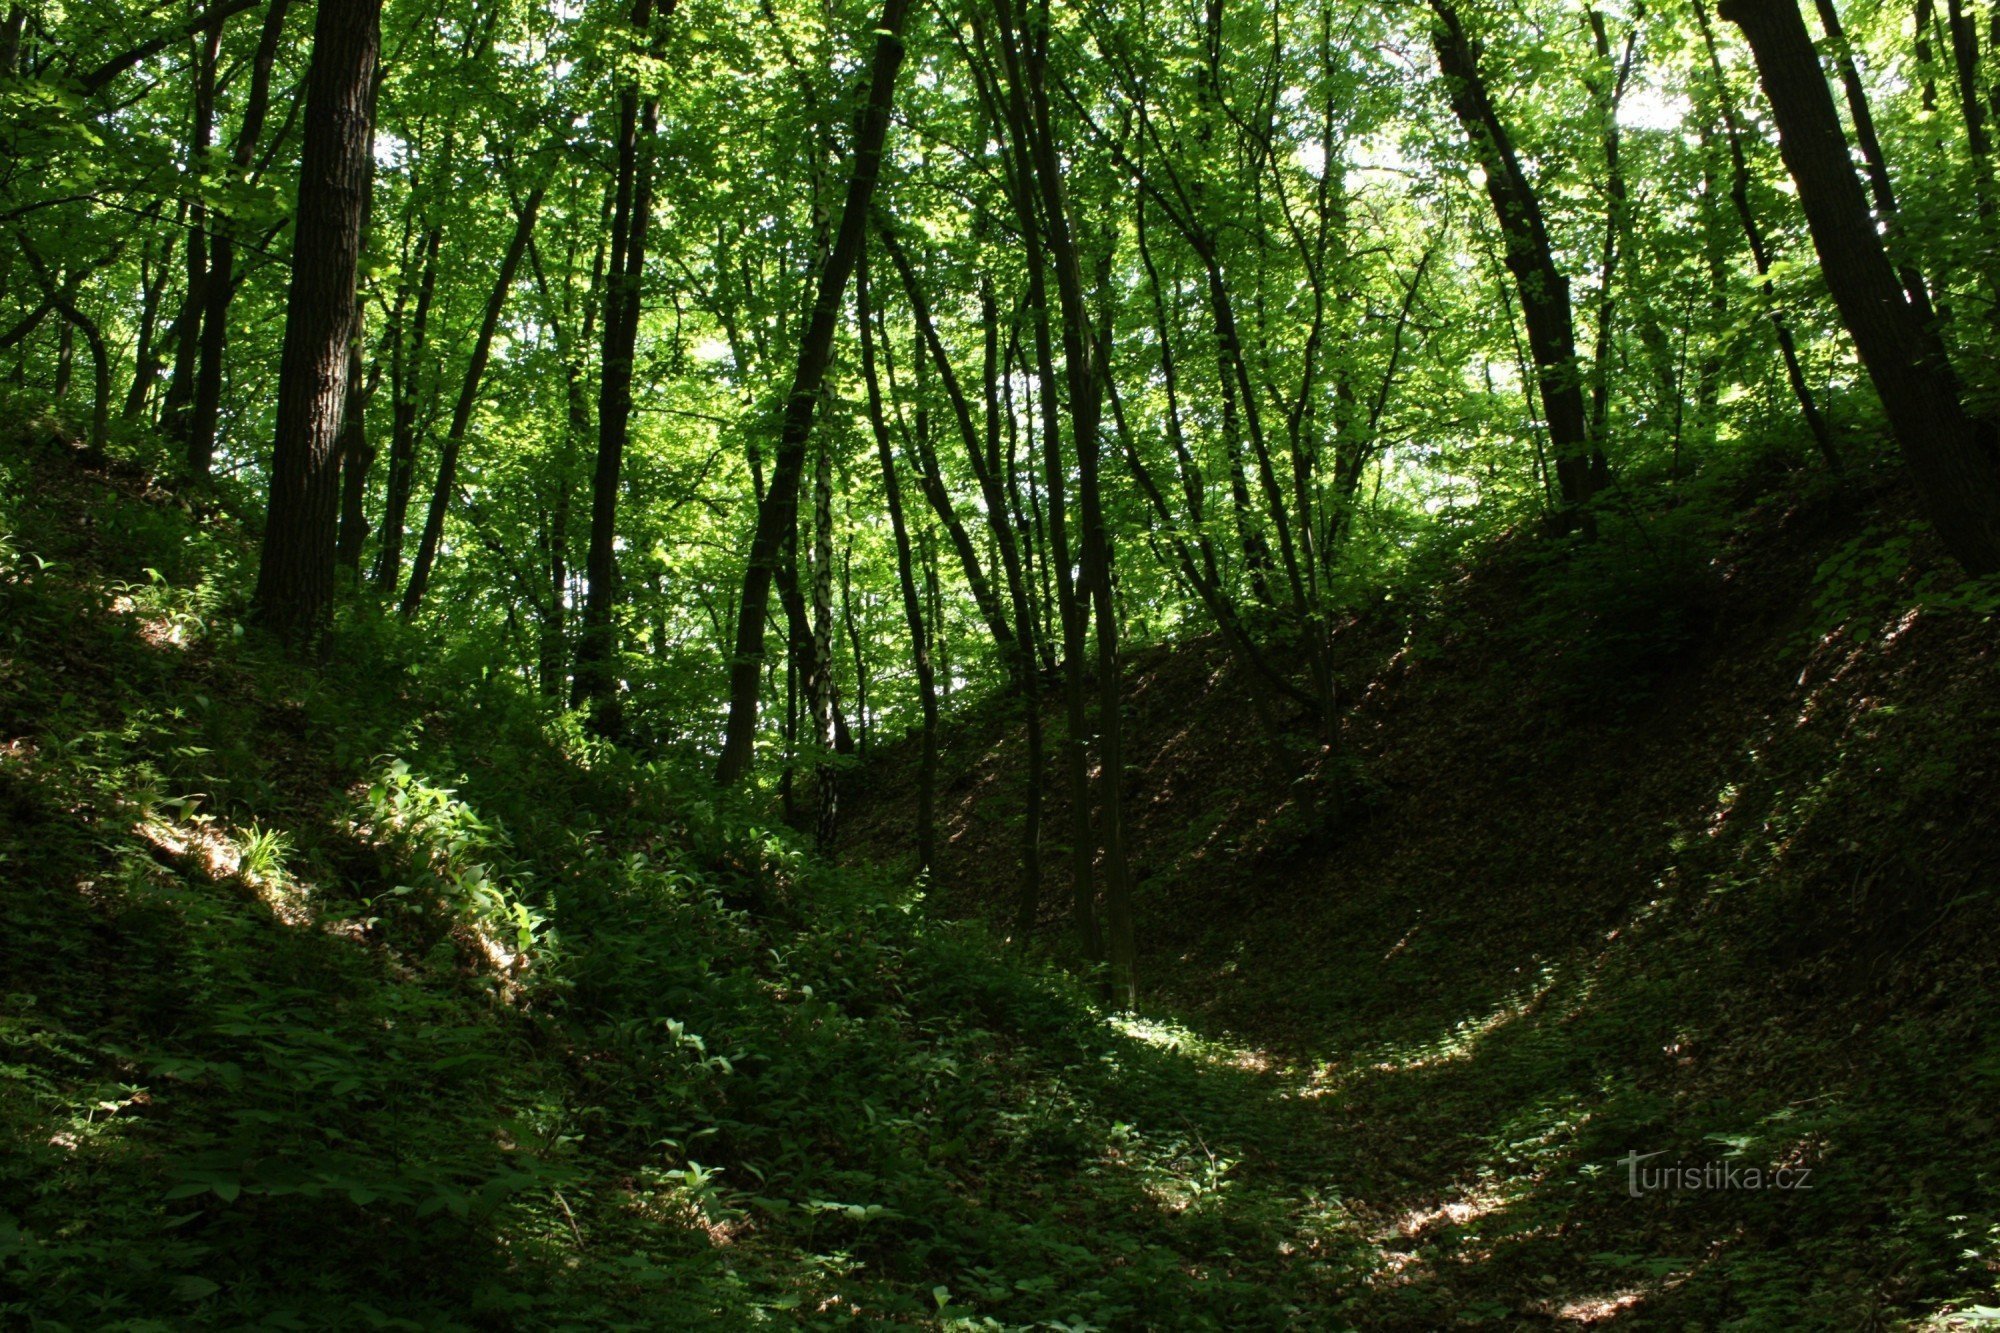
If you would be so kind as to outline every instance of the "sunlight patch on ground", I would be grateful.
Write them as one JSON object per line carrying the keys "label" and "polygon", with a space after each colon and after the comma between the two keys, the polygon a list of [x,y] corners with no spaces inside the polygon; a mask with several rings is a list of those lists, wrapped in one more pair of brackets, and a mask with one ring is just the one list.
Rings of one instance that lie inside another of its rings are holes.
{"label": "sunlight patch on ground", "polygon": [[1144,1018],[1122,1013],[1111,1018],[1111,1026],[1123,1035],[1159,1049],[1190,1057],[1205,1063],[1257,1074],[1266,1074],[1283,1070],[1283,1062],[1269,1052],[1250,1047],[1240,1047],[1204,1036],[1169,1020]]}
{"label": "sunlight patch on ground", "polygon": [[1363,1072],[1400,1073],[1460,1062],[1472,1058],[1481,1043],[1500,1030],[1537,1009],[1553,990],[1557,979],[1553,969],[1544,969],[1536,986],[1515,996],[1482,1017],[1463,1020],[1445,1036],[1424,1045],[1391,1049],[1386,1058],[1343,1065],[1337,1061],[1324,1064],[1314,1071],[1296,1095],[1309,1098],[1333,1095],[1355,1076]]}
{"label": "sunlight patch on ground", "polygon": [[[310,905],[310,887],[289,877],[275,862],[265,867],[270,847],[278,846],[257,830],[233,831],[226,826],[203,818],[182,823],[153,816],[134,823],[131,834],[171,860],[191,866],[216,883],[236,878],[251,889],[279,923],[296,928],[311,926],[317,917]],[[257,850],[261,844],[267,849],[261,856]]]}
{"label": "sunlight patch on ground", "polygon": [[1466,1192],[1462,1198],[1433,1207],[1412,1209],[1404,1213],[1383,1233],[1375,1237],[1379,1242],[1398,1238],[1409,1241],[1419,1240],[1428,1230],[1441,1225],[1462,1226],[1493,1214],[1510,1202],[1510,1197],[1497,1188],[1490,1186]]}
{"label": "sunlight patch on ground", "polygon": [[1556,1307],[1552,1313],[1558,1319],[1587,1326],[1612,1320],[1632,1312],[1643,1303],[1649,1293],[1640,1287],[1608,1293],[1573,1298]]}
{"label": "sunlight patch on ground", "polygon": [[153,848],[181,862],[192,862],[211,879],[220,881],[235,876],[240,869],[241,857],[237,843],[214,823],[180,823],[154,817],[140,821],[133,826],[132,833]]}
{"label": "sunlight patch on ground", "polygon": [[114,615],[127,615],[136,617],[139,637],[152,648],[184,651],[195,636],[193,631],[199,624],[180,616],[143,613],[130,595],[120,594],[113,598],[109,608]]}

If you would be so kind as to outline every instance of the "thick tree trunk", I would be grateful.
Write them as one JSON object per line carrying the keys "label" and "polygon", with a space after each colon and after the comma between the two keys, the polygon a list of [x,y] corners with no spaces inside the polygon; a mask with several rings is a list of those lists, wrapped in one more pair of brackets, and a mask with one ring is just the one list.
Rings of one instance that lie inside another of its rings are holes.
{"label": "thick tree trunk", "polygon": [[727,786],[747,774],[753,756],[768,599],[773,572],[786,544],[796,536],[798,496],[805,454],[847,284],[864,247],[870,207],[886,139],[895,81],[904,53],[901,35],[909,0],[886,0],[876,31],[870,90],[855,137],[854,162],[837,234],[822,269],[810,322],[801,342],[769,487],[759,507],[740,598],[737,634],[729,681],[729,713],[716,781]]}
{"label": "thick tree trunk", "polygon": [[1937,332],[1913,304],[1888,258],[1853,167],[1835,108],[1796,0],[1726,0],[1719,12],[1743,31],[1750,44],[1778,131],[1781,152],[1795,182],[1828,286],[1880,396],[1930,521],[1954,557],[1974,575],[2000,570],[2000,449],[1991,423],[1972,420],[1964,410],[1958,382]]}
{"label": "thick tree trunk", "polygon": [[254,619],[292,645],[316,639],[330,610],[334,566],[337,459],[335,448],[344,405],[355,314],[354,296],[369,179],[373,167],[370,101],[378,53],[381,0],[350,0],[318,6],[307,100],[292,268],[278,390],[275,441],[268,508],[253,608]]}

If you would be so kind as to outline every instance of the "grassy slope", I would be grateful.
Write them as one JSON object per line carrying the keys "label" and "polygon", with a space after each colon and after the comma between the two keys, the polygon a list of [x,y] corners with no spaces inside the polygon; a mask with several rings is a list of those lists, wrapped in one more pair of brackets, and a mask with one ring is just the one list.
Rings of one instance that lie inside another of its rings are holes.
{"label": "grassy slope", "polygon": [[195,520],[136,469],[86,472],[55,445],[0,443],[0,1141],[0,1326],[49,1329],[874,1327],[1331,1328],[1370,1249],[1319,1180],[1334,1156],[1308,1136],[1317,1118],[1190,1035],[1177,1048],[1106,1023],[1057,975],[1006,959],[978,928],[929,923],[891,878],[816,866],[697,781],[588,750],[483,671],[394,626],[346,616],[322,670],[285,662],[239,632],[248,544],[225,519]]}
{"label": "grassy slope", "polygon": [[[1341,632],[1352,710],[1341,753],[1271,754],[1213,641],[1138,654],[1131,667],[1128,792],[1150,1008],[1193,1025],[1315,1122],[1288,1186],[1344,1200],[1339,1236],[1364,1242],[1365,1281],[1340,1316],[1367,1328],[1416,1329],[1487,1320],[1542,1327],[1871,1328],[1998,1303],[2000,1012],[1995,993],[2000,875],[2000,663],[1990,611],[1940,605],[1947,574],[1893,482],[1801,483],[1780,477],[1718,484],[1695,504],[1611,526],[1604,543],[1563,560],[1530,539],[1477,549]],[[942,914],[1008,920],[1020,743],[1005,707],[988,707],[954,728],[943,768]],[[905,745],[877,762],[851,804],[853,854],[876,861],[908,847],[914,766]],[[1646,1165],[1808,1167],[1810,1190],[1660,1190],[1632,1199],[1621,1156],[1662,1153]],[[1053,938],[1066,891],[1052,856],[1043,922]],[[1051,770],[1049,828],[1067,829],[1060,779]]]}

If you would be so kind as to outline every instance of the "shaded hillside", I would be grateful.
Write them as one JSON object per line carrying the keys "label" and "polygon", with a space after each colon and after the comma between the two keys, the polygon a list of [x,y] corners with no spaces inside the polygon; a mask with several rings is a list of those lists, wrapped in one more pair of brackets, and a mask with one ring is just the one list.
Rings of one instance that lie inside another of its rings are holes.
{"label": "shaded hillside", "polygon": [[[1596,546],[1552,560],[1534,539],[1466,550],[1430,593],[1402,592],[1343,630],[1342,651],[1352,706],[1337,754],[1270,744],[1214,640],[1136,654],[1130,668],[1127,782],[1147,1004],[1235,1047],[1284,1096],[1313,1106],[1343,1165],[1328,1179],[1380,1244],[1362,1325],[1420,1328],[1458,1316],[1694,1327],[1869,1327],[1964,1298],[1994,1305],[1996,1151],[1989,1116],[2000,1095],[2000,1015],[1993,990],[2000,861],[2000,676],[1990,595],[1956,593],[1891,482],[1801,486],[1745,481],[1703,501],[1737,521],[1707,521],[1703,502],[1613,526]],[[932,909],[1005,921],[1013,910],[1019,738],[997,705],[950,732],[939,801],[945,844]],[[852,854],[874,858],[907,851],[913,767],[908,746],[875,760],[848,805]],[[1619,1157],[1659,1152],[1651,1164],[1811,1167],[1809,1192],[1671,1190],[1634,1200]],[[1050,856],[1043,923],[1053,936],[1068,888]],[[1060,778],[1050,771],[1051,829],[1067,827]]]}
{"label": "shaded hillside", "polygon": [[342,617],[324,664],[293,662],[244,628],[243,536],[230,520],[198,520],[143,468],[85,469],[57,442],[0,441],[0,1006],[0,1328],[739,1329],[753,1327],[1251,1328],[1336,1322],[1360,1236],[1328,1229],[1329,1255],[1309,1258],[1304,1234],[1319,1225],[1283,1169],[1304,1118],[1242,1072],[1191,1051],[1168,1051],[1112,1025],[1059,975],[1001,963],[981,930],[925,921],[889,876],[830,870],[700,778],[589,743],[508,681],[365,609]]}

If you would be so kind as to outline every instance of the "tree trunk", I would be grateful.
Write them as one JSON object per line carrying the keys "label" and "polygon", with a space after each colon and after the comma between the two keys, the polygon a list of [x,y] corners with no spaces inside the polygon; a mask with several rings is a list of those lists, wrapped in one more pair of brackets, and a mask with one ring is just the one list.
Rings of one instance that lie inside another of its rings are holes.
{"label": "tree trunk", "polygon": [[369,178],[373,168],[370,94],[379,50],[380,0],[319,5],[316,15],[297,203],[293,260],[277,397],[276,431],[268,508],[253,606],[254,618],[290,645],[316,640],[330,611],[334,564],[337,457],[335,449],[344,405],[355,311],[355,288]]}
{"label": "tree trunk", "polygon": [[[1855,145],[1860,151],[1879,223],[1890,230],[1897,226],[1899,209],[1886,158],[1874,122],[1860,70],[1833,0],[1815,0],[1815,6],[1824,28],[1831,57],[1840,77],[1854,128]],[[1910,304],[1927,324],[1935,318],[1927,282],[1914,265],[1900,264],[1895,269]]]}
{"label": "tree trunk", "polygon": [[[162,433],[183,446],[188,473],[195,478],[206,478],[211,460],[208,454],[196,448],[192,432],[192,414],[199,357],[201,316],[205,308],[209,266],[207,214],[198,183],[193,185],[185,252],[185,287],[182,311],[176,326],[176,348],[171,379],[162,404]],[[192,120],[186,160],[186,173],[197,182],[205,169],[212,139],[216,91],[216,67],[223,24],[219,20],[199,33],[196,40]]]}
{"label": "tree trunk", "polygon": [[[391,366],[391,433],[383,512],[374,582],[378,594],[393,594],[401,578],[401,558],[407,523],[408,504],[413,490],[420,394],[424,379],[424,357],[429,317],[435,290],[441,228],[434,222],[426,228],[419,246],[420,268],[415,308],[407,330],[402,317],[408,286],[400,293],[389,331]],[[447,134],[444,162],[448,170],[451,137]]]}
{"label": "tree trunk", "polygon": [[141,281],[142,293],[141,316],[135,340],[133,380],[124,405],[122,419],[128,422],[138,421],[142,416],[160,366],[158,353],[157,322],[171,264],[174,236],[170,232],[163,238],[155,269],[144,252],[141,259]]}
{"label": "tree trunk", "polygon": [[733,784],[747,773],[753,756],[768,598],[774,570],[786,544],[796,536],[798,495],[807,446],[846,287],[864,246],[870,206],[886,138],[896,76],[903,57],[902,31],[909,0],[886,0],[877,28],[870,91],[855,135],[854,162],[836,238],[824,261],[809,325],[801,342],[770,483],[758,512],[743,584],[729,685],[729,714],[716,778],[723,785]]}
{"label": "tree trunk", "polygon": [[1838,471],[1842,463],[1830,430],[1807,381],[1790,326],[1777,300],[1774,283],[1770,277],[1770,253],[1750,199],[1751,175],[1743,143],[1743,133],[1726,80],[1711,25],[1702,0],[1693,0],[1694,10],[1701,26],[1731,159],[1732,175],[1730,196],[1749,245],[1789,385],[1822,456],[1830,468]]}
{"label": "tree trunk", "polygon": [[[187,445],[190,470],[199,476],[211,465],[217,441],[228,313],[238,284],[234,269],[234,222],[225,216],[217,219],[210,233],[208,267],[204,282],[198,358]],[[271,0],[253,59],[251,83],[230,159],[239,180],[249,170],[267,113],[272,72],[290,0]]]}
{"label": "tree trunk", "polygon": [[[617,598],[616,515],[623,454],[629,439],[633,366],[641,307],[645,253],[652,206],[652,171],[658,112],[658,97],[641,100],[636,86],[621,91],[618,133],[618,174],[612,221],[612,247],[604,298],[597,455],[593,476],[590,540],[586,564],[588,590],[580,639],[575,652],[573,703],[589,705],[589,726],[599,736],[614,737],[622,730],[615,666],[617,647],[614,611]],[[654,27],[653,0],[635,0],[630,23],[642,35]],[[667,0],[660,6],[660,21],[671,18],[676,0]]]}
{"label": "tree trunk", "polygon": [[1432,41],[1446,85],[1448,99],[1486,177],[1485,186],[1504,239],[1506,266],[1515,279],[1553,453],[1562,508],[1560,521],[1566,529],[1588,521],[1579,511],[1608,480],[1607,462],[1590,439],[1580,377],[1568,280],[1556,265],[1537,194],[1521,166],[1509,134],[1479,70],[1477,49],[1448,0],[1431,0],[1438,22],[1432,29]]}
{"label": "tree trunk", "polygon": [[838,816],[837,774],[831,761],[835,748],[832,589],[832,449],[823,430],[814,448],[813,521],[810,570],[811,618],[809,639],[808,704],[814,729],[816,806],[815,845],[823,853],[831,850]]}
{"label": "tree trunk", "polygon": [[367,535],[366,503],[367,479],[376,453],[366,431],[366,406],[369,394],[363,370],[364,316],[357,300],[354,335],[349,342],[348,380],[339,447],[341,478],[341,495],[335,565],[348,570],[358,580],[362,547]]}
{"label": "tree trunk", "polygon": [[937,760],[938,700],[922,606],[914,570],[911,545],[876,363],[865,255],[856,272],[856,315],[859,327],[861,365],[896,554],[899,585],[917,682],[922,721],[916,842],[919,876],[932,872],[936,862],[935,795]]}
{"label": "tree trunk", "polygon": [[1829,288],[1875,385],[1926,512],[1949,551],[1973,575],[2000,570],[2000,449],[1991,423],[1970,419],[1939,334],[1911,302],[1885,251],[1854,170],[1834,106],[1796,0],[1726,0],[1719,12],[1745,32],[1778,130],[1780,149],[1798,192]]}
{"label": "tree trunk", "polygon": [[443,529],[455,491],[457,463],[508,294],[533,231],[546,186],[538,183],[519,209],[515,227],[488,298],[445,441],[441,447],[437,476],[424,526],[399,611],[404,620],[412,616],[423,599],[442,538]]}

